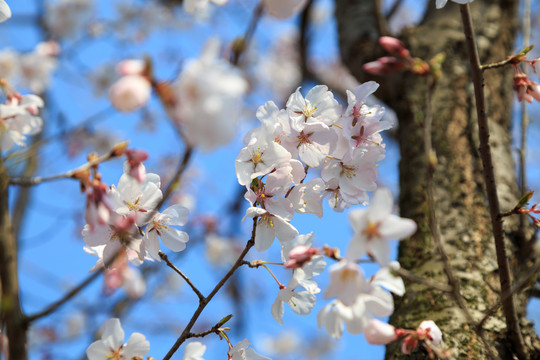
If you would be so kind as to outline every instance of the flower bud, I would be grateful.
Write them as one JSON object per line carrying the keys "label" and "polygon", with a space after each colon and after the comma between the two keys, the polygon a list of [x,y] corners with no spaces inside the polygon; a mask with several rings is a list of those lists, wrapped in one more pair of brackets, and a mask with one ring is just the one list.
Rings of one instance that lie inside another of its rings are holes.
{"label": "flower bud", "polygon": [[299,245],[291,250],[289,253],[290,260],[285,263],[284,266],[286,268],[298,268],[302,267],[305,263],[309,262],[314,255],[318,254],[319,250],[314,248],[309,248],[304,245]]}
{"label": "flower bud", "polygon": [[426,320],[421,323],[417,328],[417,332],[420,337],[425,336],[435,345],[437,345],[441,342],[442,338],[442,333],[438,326],[431,320]]}
{"label": "flower bud", "polygon": [[388,52],[392,55],[398,56],[402,58],[406,58],[410,56],[409,50],[405,48],[403,42],[395,38],[387,36],[379,37],[379,44]]}
{"label": "flower bud", "polygon": [[109,98],[113,106],[118,110],[122,112],[129,112],[134,111],[146,104],[149,101],[151,93],[151,83],[145,78],[138,75],[129,75],[121,78],[111,86],[109,93]]}
{"label": "flower bud", "polygon": [[375,75],[386,75],[395,72],[400,71],[405,65],[403,62],[396,58],[392,57],[381,57],[375,61],[367,63],[363,65],[363,70],[370,74]]}

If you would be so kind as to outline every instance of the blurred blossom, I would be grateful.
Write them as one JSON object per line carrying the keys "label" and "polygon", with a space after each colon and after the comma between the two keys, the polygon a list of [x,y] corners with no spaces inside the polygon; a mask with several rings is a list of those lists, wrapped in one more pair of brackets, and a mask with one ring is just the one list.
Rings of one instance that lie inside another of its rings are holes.
{"label": "blurred blossom", "polygon": [[231,239],[225,238],[213,233],[207,235],[205,239],[206,249],[206,259],[213,265],[219,267],[226,267],[232,265],[236,260],[240,252],[240,250],[236,245]]}
{"label": "blurred blossom", "polygon": [[280,36],[273,46],[269,54],[260,59],[256,74],[266,86],[270,86],[278,98],[285,99],[294,91],[301,79],[301,72],[299,63],[300,57],[297,46],[298,42],[298,33],[295,31],[290,31]]}
{"label": "blurred blossom", "polygon": [[175,103],[171,112],[171,116],[180,123],[185,133],[187,141],[193,146],[201,148],[206,151],[210,151],[231,141],[236,134],[238,119],[243,105],[242,96],[248,91],[248,84],[241,73],[226,60],[219,57],[220,45],[218,39],[211,39],[206,44],[199,58],[187,62],[186,66],[173,86],[176,95]]}
{"label": "blurred blossom", "polygon": [[0,51],[0,77],[9,81],[16,76],[19,70],[18,64],[19,56],[18,52],[10,48],[5,48]]}
{"label": "blurred blossom", "polygon": [[93,0],[57,0],[47,2],[45,9],[45,23],[48,30],[55,38],[73,37],[81,30],[89,16],[93,7]]}
{"label": "blurred blossom", "polygon": [[301,342],[299,335],[295,331],[287,330],[280,333],[274,337],[269,337],[263,340],[263,345],[264,351],[281,358],[285,357],[299,350]]}

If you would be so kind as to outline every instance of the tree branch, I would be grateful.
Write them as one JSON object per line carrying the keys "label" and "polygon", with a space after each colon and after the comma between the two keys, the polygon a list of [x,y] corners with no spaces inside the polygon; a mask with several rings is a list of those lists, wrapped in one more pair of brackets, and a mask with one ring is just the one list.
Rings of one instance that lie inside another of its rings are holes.
{"label": "tree branch", "polygon": [[206,306],[234,273],[243,263],[244,258],[252,247],[254,246],[254,242],[257,223],[257,216],[253,220],[253,224],[251,237],[248,241],[244,249],[234,264],[225,275],[218,283],[207,297],[202,300],[192,316],[192,317],[180,336],[162,360],[169,360],[188,337],[193,326]]}
{"label": "tree branch", "polygon": [[164,260],[169,267],[174,270],[177,274],[181,276],[192,289],[195,293],[199,299],[199,301],[203,301],[205,298],[204,296],[186,275],[171,262],[166,254],[164,254],[160,249],[159,253],[159,257],[160,256],[162,260]]}
{"label": "tree branch", "polygon": [[[460,10],[465,34],[471,68],[473,76],[479,132],[480,145],[479,149],[482,161],[484,178],[487,194],[495,244],[501,290],[502,293],[510,293],[510,273],[504,240],[502,222],[493,166],[490,144],[489,143],[489,129],[485,106],[484,83],[483,74],[479,57],[468,4],[460,5]],[[513,297],[509,296],[503,303],[503,309],[510,338],[516,353],[520,359],[528,359],[528,355],[525,351],[514,304]]]}

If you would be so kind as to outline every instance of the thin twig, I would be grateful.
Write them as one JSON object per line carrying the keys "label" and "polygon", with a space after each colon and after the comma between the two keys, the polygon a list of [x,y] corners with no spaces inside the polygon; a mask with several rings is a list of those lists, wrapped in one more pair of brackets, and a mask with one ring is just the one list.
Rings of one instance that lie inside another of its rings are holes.
{"label": "thin twig", "polygon": [[253,12],[250,22],[246,31],[242,39],[238,42],[237,42],[232,54],[230,62],[234,65],[238,65],[241,56],[245,51],[251,40],[255,32],[258,23],[264,11],[264,6],[262,0],[256,7]]}
{"label": "thin twig", "polygon": [[498,68],[503,67],[510,63],[513,59],[514,58],[510,57],[508,59],[498,62],[484,65],[480,65],[480,70],[484,71],[485,70],[495,69]]}
{"label": "thin twig", "polygon": [[62,179],[68,178],[72,178],[78,173],[86,171],[94,166],[119,156],[114,149],[109,152],[74,169],[68,171],[64,173],[51,176],[47,177],[17,177],[11,178],[9,183],[10,185],[27,186],[31,186],[40,184],[46,182]]}
{"label": "thin twig", "polygon": [[77,286],[64,295],[62,298],[48,306],[48,307],[41,311],[32,315],[26,316],[26,321],[29,323],[46,316],[57,310],[57,309],[75,296],[100,276],[104,269],[103,268],[95,272],[90,275]]}
{"label": "thin twig", "polygon": [[188,145],[188,146],[185,150],[184,154],[180,163],[173,177],[170,181],[167,187],[164,192],[161,200],[156,207],[157,210],[163,205],[177,185],[189,163],[191,159],[193,152],[193,148]]}
{"label": "thin twig", "polygon": [[[528,106],[526,102],[522,100],[521,105],[521,126],[519,158],[520,182],[520,193],[523,194],[527,191],[526,166],[527,134],[529,122],[528,110]],[[524,6],[525,8],[525,13],[523,17],[523,47],[530,43],[531,21],[531,0],[525,0]],[[527,218],[523,213],[519,218],[519,233],[521,238],[525,239],[525,229],[527,225]],[[529,68],[526,66],[524,70],[526,75],[529,73]]]}
{"label": "thin twig", "polygon": [[[494,172],[491,151],[489,141],[489,130],[488,121],[485,108],[484,81],[483,74],[476,44],[474,32],[468,4],[460,5],[460,10],[465,33],[473,79],[475,94],[479,133],[480,145],[479,149],[483,165],[483,171],[490,211],[498,265],[501,293],[510,293],[510,272],[504,240],[502,222]],[[512,295],[503,301],[503,309],[506,321],[508,333],[516,353],[520,359],[529,359],[528,355],[525,350]]]}
{"label": "thin twig", "polygon": [[540,272],[540,262],[537,262],[533,267],[527,270],[527,274],[518,281],[514,283],[509,293],[502,293],[500,298],[498,302],[487,311],[483,319],[478,322],[477,327],[482,328],[484,323],[492,316],[493,316],[506,299],[512,296],[523,289],[530,281],[530,280]]}
{"label": "thin twig", "polygon": [[395,15],[395,14],[399,9],[403,2],[403,0],[395,0],[390,9],[385,16],[386,16],[387,21],[389,21],[391,17]]}
{"label": "thin twig", "polygon": [[186,326],[181,335],[176,341],[169,351],[162,360],[169,360],[188,337],[192,328],[202,312],[207,305],[217,293],[225,284],[234,273],[243,263],[244,258],[252,247],[254,246],[255,233],[257,224],[257,216],[253,220],[252,234],[245,247],[233,266],[229,270],[226,274],[218,283],[207,297],[202,300],[192,316],[189,322]]}
{"label": "thin twig", "polygon": [[186,282],[192,289],[198,297],[201,302],[205,297],[202,294],[198,289],[187,276],[170,261],[166,254],[165,254],[161,251],[159,251],[159,255],[161,259],[165,261],[167,265],[183,278]]}

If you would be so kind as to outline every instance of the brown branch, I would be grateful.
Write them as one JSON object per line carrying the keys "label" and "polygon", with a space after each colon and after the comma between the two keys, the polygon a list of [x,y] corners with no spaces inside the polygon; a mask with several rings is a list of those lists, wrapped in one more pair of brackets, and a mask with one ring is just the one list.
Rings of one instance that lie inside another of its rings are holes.
{"label": "brown branch", "polygon": [[532,268],[527,270],[528,274],[524,276],[512,286],[510,292],[506,293],[501,293],[501,298],[496,304],[486,311],[484,318],[478,322],[477,327],[482,328],[484,323],[492,316],[493,316],[506,299],[507,299],[515,294],[519,291],[523,290],[526,285],[530,282],[532,278],[536,276],[540,270],[540,262],[537,262]]}
{"label": "brown branch", "polygon": [[169,267],[174,270],[177,274],[181,276],[192,289],[195,293],[199,299],[199,301],[203,301],[205,297],[204,296],[186,275],[179,269],[169,260],[168,256],[161,251],[159,251],[159,256],[160,256],[162,260],[164,260]]}
{"label": "brown branch", "polygon": [[514,58],[510,57],[508,59],[498,62],[484,65],[480,65],[480,70],[484,71],[485,70],[495,69],[498,68],[503,67],[510,63],[513,59]]}
{"label": "brown branch", "polygon": [[78,173],[88,170],[94,166],[119,156],[115,149],[114,149],[109,152],[97,158],[82,165],[77,168],[70,170],[64,173],[51,176],[47,177],[15,177],[10,179],[9,183],[10,185],[29,186],[37,185],[46,182],[53,181],[61,179],[69,178],[73,178]]}
{"label": "brown branch", "polygon": [[64,304],[74,297],[83,290],[101,275],[104,269],[102,268],[95,272],[90,275],[78,285],[67,293],[59,300],[53,303],[43,310],[37,313],[30,315],[26,317],[25,321],[29,323],[46,316],[52,313]]}
{"label": "brown branch", "polygon": [[179,182],[188,164],[191,159],[193,152],[193,148],[188,145],[188,146],[185,150],[184,154],[180,163],[173,177],[170,181],[164,192],[161,200],[156,207],[156,210],[160,208],[166,201]]}
{"label": "brown branch", "polygon": [[403,0],[395,0],[390,9],[385,16],[387,21],[389,21],[396,13],[399,9],[403,2]]}
{"label": "brown branch", "polygon": [[234,65],[237,66],[239,63],[240,58],[247,48],[255,32],[258,23],[264,11],[264,6],[261,1],[255,8],[252,15],[250,22],[246,31],[242,39],[237,40],[233,45],[233,51],[230,62]]}
{"label": "brown branch", "polygon": [[200,301],[198,308],[196,309],[189,322],[186,326],[181,335],[176,341],[169,351],[162,360],[169,360],[188,337],[192,328],[202,312],[208,304],[217,293],[225,284],[234,273],[243,263],[244,258],[252,247],[254,246],[254,242],[257,223],[257,216],[253,220],[253,224],[251,237],[248,241],[244,249],[234,264],[225,275],[218,283],[207,297]]}
{"label": "brown branch", "polygon": [[[520,138],[519,161],[520,183],[520,191],[523,195],[527,190],[526,172],[527,136],[528,126],[530,121],[528,113],[528,106],[526,102],[522,101],[521,104],[521,127]],[[525,13],[523,19],[523,47],[530,43],[531,31],[531,0],[525,0]],[[525,239],[525,231],[527,224],[527,218],[523,213],[519,219],[519,234],[521,239]],[[529,68],[525,66],[525,74],[529,74]]]}
{"label": "brown branch", "polygon": [[[483,166],[483,171],[489,205],[496,251],[499,273],[500,284],[502,293],[510,293],[510,272],[504,240],[502,221],[495,179],[490,145],[489,142],[489,129],[485,106],[484,83],[483,74],[479,57],[468,4],[460,5],[460,9],[472,73],[474,86],[478,121],[480,145],[479,149]],[[523,341],[514,304],[513,297],[509,296],[503,303],[503,310],[505,317],[509,335],[514,350],[520,359],[529,359],[528,355],[524,348]]]}
{"label": "brown branch", "polygon": [[1,305],[0,310],[0,330],[4,329],[9,342],[8,359],[27,359],[27,337],[26,333],[27,327],[21,307],[19,296],[18,269],[17,260],[18,262],[17,244],[10,221],[8,200],[9,198],[9,178],[0,153],[0,285],[0,301]]}

